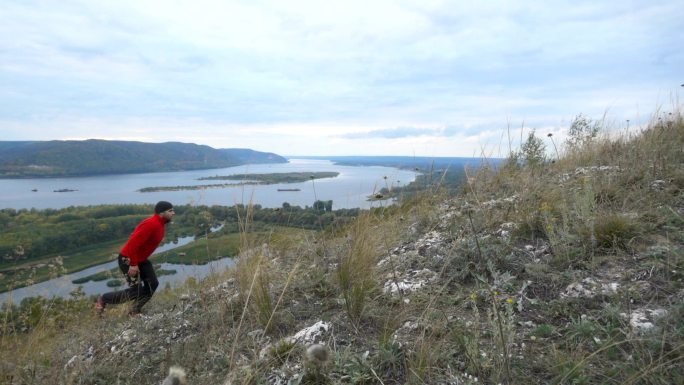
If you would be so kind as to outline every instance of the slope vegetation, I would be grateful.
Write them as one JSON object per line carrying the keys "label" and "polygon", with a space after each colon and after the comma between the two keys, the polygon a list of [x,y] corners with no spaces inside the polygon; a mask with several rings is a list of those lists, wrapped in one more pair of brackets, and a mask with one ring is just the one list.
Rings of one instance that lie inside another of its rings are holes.
{"label": "slope vegetation", "polygon": [[[153,298],[142,318],[127,319],[125,306],[109,309],[102,320],[90,314],[91,299],[68,301],[68,311],[49,314],[50,300],[29,315],[40,319],[30,331],[3,329],[2,346],[4,383],[125,384],[160,384],[172,366],[183,366],[189,384],[541,384],[676,384],[684,379],[684,125],[680,114],[636,135],[613,139],[602,138],[591,124],[580,127],[559,158],[550,163],[532,145],[523,146],[502,167],[471,170],[461,193],[448,195],[437,185],[401,204],[367,211],[350,224],[295,238],[274,233],[268,243],[250,244],[246,236],[235,268],[200,282],[190,282],[183,288],[162,290]],[[530,144],[544,144],[532,135]]]}

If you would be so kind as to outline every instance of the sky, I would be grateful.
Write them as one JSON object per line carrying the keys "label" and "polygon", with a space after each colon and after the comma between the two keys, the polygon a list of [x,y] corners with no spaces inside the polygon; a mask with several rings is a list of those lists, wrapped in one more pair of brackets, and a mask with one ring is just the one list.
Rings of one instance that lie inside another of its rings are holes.
{"label": "sky", "polygon": [[550,132],[559,144],[577,114],[606,121],[606,131],[636,130],[658,115],[679,108],[684,79],[684,6],[677,0],[564,1],[314,0],[186,1],[0,0],[0,140],[67,140],[98,139],[155,142],[175,141],[208,145],[215,148],[248,148],[287,156],[306,155],[505,156],[532,130],[546,141]]}

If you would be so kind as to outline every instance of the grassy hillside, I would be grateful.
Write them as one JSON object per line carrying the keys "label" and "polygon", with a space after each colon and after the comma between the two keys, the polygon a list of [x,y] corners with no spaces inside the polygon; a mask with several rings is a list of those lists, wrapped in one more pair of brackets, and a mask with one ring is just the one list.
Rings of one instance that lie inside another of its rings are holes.
{"label": "grassy hillside", "polygon": [[545,143],[533,136],[499,169],[468,170],[468,182],[458,194],[449,194],[433,183],[424,193],[398,205],[366,212],[350,224],[317,233],[272,234],[269,240],[256,243],[244,235],[237,267],[175,290],[161,290],[147,306],[143,318],[127,319],[125,306],[109,309],[101,320],[92,314],[92,298],[69,301],[35,301],[30,312],[6,314],[0,342],[2,382],[9,384],[160,384],[171,366],[182,366],[190,384],[546,384],[684,384],[684,121],[678,112],[669,120],[657,122],[642,133],[611,139],[603,137],[592,121],[578,129],[551,162],[537,149]]}
{"label": "grassy hillside", "polygon": [[259,152],[247,149],[215,149],[208,146],[177,142],[157,143],[147,143],[126,141],[85,140],[81,141],[0,142],[0,178],[75,176],[188,170],[227,167],[251,163],[283,163],[287,160],[275,154]]}

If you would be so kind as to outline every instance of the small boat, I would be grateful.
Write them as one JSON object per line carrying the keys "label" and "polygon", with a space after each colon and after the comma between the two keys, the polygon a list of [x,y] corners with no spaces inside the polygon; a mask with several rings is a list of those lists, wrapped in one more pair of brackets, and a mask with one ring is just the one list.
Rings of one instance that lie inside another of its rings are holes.
{"label": "small boat", "polygon": [[30,191],[34,192],[37,192],[38,190],[35,188]]}
{"label": "small boat", "polygon": [[293,191],[301,191],[301,189],[297,188],[287,189],[283,188],[280,188],[276,190],[280,192]]}

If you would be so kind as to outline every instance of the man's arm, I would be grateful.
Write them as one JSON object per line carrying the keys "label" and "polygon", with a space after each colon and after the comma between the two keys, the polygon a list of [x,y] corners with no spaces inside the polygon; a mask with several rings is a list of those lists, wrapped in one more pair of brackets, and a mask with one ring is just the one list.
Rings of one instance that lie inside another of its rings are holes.
{"label": "man's arm", "polygon": [[[149,221],[143,221],[134,231],[127,242],[126,247],[130,255],[125,255],[130,258],[130,267],[137,271],[137,266],[141,261],[140,251],[142,247],[149,239],[153,235],[154,229],[154,224]],[[129,268],[129,273],[132,271]]]}

